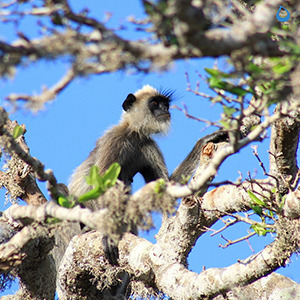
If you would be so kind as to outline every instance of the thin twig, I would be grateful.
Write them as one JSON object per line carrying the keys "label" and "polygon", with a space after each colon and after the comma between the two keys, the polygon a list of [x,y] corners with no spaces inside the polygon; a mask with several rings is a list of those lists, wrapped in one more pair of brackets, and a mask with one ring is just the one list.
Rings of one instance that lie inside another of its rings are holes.
{"label": "thin twig", "polygon": [[255,233],[257,232],[253,232],[249,233],[249,234],[245,236],[232,241],[227,239],[222,235],[221,236],[227,243],[225,245],[219,244],[219,247],[223,248],[227,248],[229,246],[240,242],[246,240],[248,241],[249,238],[257,234]]}

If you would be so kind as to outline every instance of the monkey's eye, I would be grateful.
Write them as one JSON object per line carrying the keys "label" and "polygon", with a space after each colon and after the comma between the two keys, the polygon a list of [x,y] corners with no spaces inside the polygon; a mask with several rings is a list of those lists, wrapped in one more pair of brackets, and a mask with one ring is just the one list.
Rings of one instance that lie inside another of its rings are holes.
{"label": "monkey's eye", "polygon": [[152,103],[155,107],[156,105],[157,107],[158,103],[157,101],[153,101]]}

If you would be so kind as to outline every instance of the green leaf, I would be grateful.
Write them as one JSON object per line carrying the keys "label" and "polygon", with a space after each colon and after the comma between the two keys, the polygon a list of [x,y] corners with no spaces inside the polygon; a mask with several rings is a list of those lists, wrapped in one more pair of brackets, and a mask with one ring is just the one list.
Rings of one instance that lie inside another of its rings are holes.
{"label": "green leaf", "polygon": [[166,188],[165,180],[161,178],[157,180],[156,183],[154,190],[155,193],[158,194],[162,193]]}
{"label": "green leaf", "polygon": [[254,224],[249,227],[251,228],[260,236],[264,236],[269,232],[271,231],[268,230],[260,224],[255,224],[254,226]]}
{"label": "green leaf", "polygon": [[[291,52],[291,54],[295,54],[293,55],[299,56],[300,54],[300,49],[299,45],[298,45],[291,41],[283,41],[285,40],[279,41],[281,42],[279,43],[283,45],[290,48]],[[283,58],[279,57],[278,59],[279,61]]]}
{"label": "green leaf", "polygon": [[101,195],[110,187],[116,184],[116,180],[117,180],[120,173],[121,169],[120,165],[117,163],[113,163],[104,174],[102,177],[99,174],[99,168],[96,166],[92,166],[90,170],[89,176],[85,176],[87,184],[93,186],[93,189],[80,196],[77,201],[81,203],[86,201],[88,200],[95,199],[96,199]]}
{"label": "green leaf", "polygon": [[104,186],[106,187],[110,187],[116,184],[116,180],[117,180],[119,175],[121,171],[121,167],[119,163],[113,163],[109,168],[104,174],[102,177],[102,181],[104,182]]}
{"label": "green leaf", "polygon": [[53,23],[53,24],[62,26],[63,24],[63,20],[61,16],[57,13],[54,13],[51,19]]}
{"label": "green leaf", "polygon": [[22,135],[23,133],[24,132],[22,127],[18,125],[16,125],[13,130],[13,138],[15,139]]}
{"label": "green leaf", "polygon": [[190,175],[185,175],[181,174],[181,177],[180,184],[184,185],[187,184],[192,176]]}
{"label": "green leaf", "polygon": [[282,209],[285,203],[286,195],[284,195],[281,199],[281,201],[279,207],[281,209]]}
{"label": "green leaf", "polygon": [[74,205],[75,204],[66,197],[67,196],[61,195],[58,198],[58,204],[63,207],[70,208],[72,208]]}
{"label": "green leaf", "polygon": [[207,73],[213,77],[221,79],[222,78],[235,78],[238,76],[235,73],[231,74],[226,73],[216,69],[206,68],[203,69],[207,72]]}
{"label": "green leaf", "polygon": [[249,205],[251,208],[257,215],[262,216],[262,208],[260,206],[256,205],[255,205],[250,202]]}
{"label": "green leaf", "polygon": [[253,93],[250,89],[248,90],[244,90],[246,89],[236,86],[231,87],[233,88],[228,89],[228,93],[229,92],[238,96],[244,96],[248,94],[249,93],[253,94]]}
{"label": "green leaf", "polygon": [[223,105],[223,109],[225,114],[227,117],[231,117],[237,110],[236,108],[232,107],[230,107]]}
{"label": "green leaf", "polygon": [[254,92],[250,89],[246,90],[243,88],[232,84],[222,80],[216,77],[212,77],[208,79],[208,81],[210,88],[214,89],[216,88],[227,91],[228,92],[238,96],[244,96],[248,94],[248,93],[252,93]]}
{"label": "green leaf", "polygon": [[210,75],[214,77],[223,77],[221,76],[222,72],[220,72],[220,71],[216,69],[204,68],[205,71]]}
{"label": "green leaf", "polygon": [[263,94],[267,95],[275,91],[276,91],[276,83],[273,79],[273,81],[268,81],[270,82],[265,83],[259,87],[261,91]]}
{"label": "green leaf", "polygon": [[258,125],[254,125],[252,127],[251,125],[249,132],[250,130],[250,132],[254,130]]}
{"label": "green leaf", "polygon": [[99,168],[96,166],[92,166],[91,168],[88,176],[85,176],[87,184],[92,186],[96,188],[97,187],[99,187],[103,185],[103,182],[101,176],[99,174]]}
{"label": "green leaf", "polygon": [[143,2],[146,13],[150,15],[154,13],[155,11],[154,7],[155,9],[155,7],[151,2],[144,0],[143,1]]}
{"label": "green leaf", "polygon": [[281,25],[281,29],[285,31],[290,31],[290,25],[287,25],[282,23]]}
{"label": "green leaf", "polygon": [[156,8],[159,10],[162,15],[165,14],[166,10],[168,7],[167,1],[159,1],[157,4]]}
{"label": "green leaf", "polygon": [[211,101],[213,105],[214,104],[217,103],[222,102],[223,99],[222,96],[219,95],[213,98],[212,99]]}
{"label": "green leaf", "polygon": [[216,88],[224,90],[227,90],[226,87],[227,87],[227,83],[226,82],[215,77],[212,77],[208,79],[208,82],[210,86],[211,89]]}
{"label": "green leaf", "polygon": [[46,223],[49,224],[55,224],[63,221],[61,220],[56,218],[52,218],[48,217],[46,220]]}
{"label": "green leaf", "polygon": [[270,60],[268,61],[275,63],[280,63],[282,59],[282,57],[271,57],[267,59]]}
{"label": "green leaf", "polygon": [[229,122],[221,120],[220,123],[224,129],[229,130],[230,128],[231,127]]}
{"label": "green leaf", "polygon": [[248,72],[259,74],[263,72],[263,70],[255,64],[251,62],[250,61],[247,67]]}
{"label": "green leaf", "polygon": [[276,65],[272,68],[275,73],[279,74],[283,74],[289,72],[293,66],[290,62],[286,62],[286,64],[280,63]]}
{"label": "green leaf", "polygon": [[248,189],[247,193],[248,191],[248,194],[253,202],[258,205],[265,207],[266,206],[264,202],[261,200],[255,195],[250,191]]}
{"label": "green leaf", "polygon": [[98,187],[99,188],[95,188],[87,192],[79,197],[78,200],[79,203],[82,203],[88,200],[95,199],[96,199],[102,194],[106,191],[102,189]]}

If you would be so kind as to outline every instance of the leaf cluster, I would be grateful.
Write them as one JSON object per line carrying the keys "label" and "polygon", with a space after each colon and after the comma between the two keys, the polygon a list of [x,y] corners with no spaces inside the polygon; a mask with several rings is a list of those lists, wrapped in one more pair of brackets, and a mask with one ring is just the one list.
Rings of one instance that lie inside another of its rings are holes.
{"label": "leaf cluster", "polygon": [[249,203],[249,205],[255,214],[257,214],[260,218],[261,220],[262,221],[251,225],[250,228],[254,230],[259,236],[266,236],[268,232],[269,233],[274,232],[274,229],[268,229],[268,225],[271,225],[267,223],[266,222],[266,218],[273,220],[274,220],[275,215],[273,211],[265,201],[257,197],[253,192],[248,190],[248,194],[251,200]]}
{"label": "leaf cluster", "polygon": [[[99,168],[96,166],[92,166],[88,176],[84,176],[88,185],[92,186],[92,189],[77,198],[77,200],[80,204],[89,200],[96,199],[100,196],[104,194],[109,188],[115,185],[119,175],[121,171],[121,166],[117,163],[113,163],[108,169],[102,176],[99,173]],[[74,200],[73,196],[68,197],[61,195],[58,199],[58,204],[64,207],[70,208],[74,206],[76,202]]]}
{"label": "leaf cluster", "polygon": [[97,199],[100,195],[104,194],[107,189],[115,185],[119,175],[121,171],[121,166],[117,163],[113,163],[104,174],[103,176],[99,176],[99,169],[96,165],[91,167],[89,175],[85,177],[86,179],[87,184],[92,186],[94,188],[93,189],[82,195],[78,198],[78,202],[81,203],[85,202],[85,201],[93,199]]}
{"label": "leaf cluster", "polygon": [[234,73],[227,73],[214,69],[205,68],[205,70],[211,77],[208,78],[209,87],[214,90],[217,89],[230,93],[237,96],[245,96],[250,93],[250,94],[254,94],[254,90],[249,87],[244,88],[240,85],[235,84],[231,82],[230,83],[230,79],[236,79],[237,75]]}

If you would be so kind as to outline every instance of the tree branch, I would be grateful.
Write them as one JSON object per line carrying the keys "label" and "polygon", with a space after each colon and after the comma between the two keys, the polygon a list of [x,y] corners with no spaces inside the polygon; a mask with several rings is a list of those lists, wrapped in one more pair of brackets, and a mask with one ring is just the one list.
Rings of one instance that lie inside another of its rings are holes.
{"label": "tree branch", "polygon": [[49,185],[48,189],[52,198],[57,200],[60,194],[58,185],[56,179],[53,174],[52,170],[49,169],[45,171],[44,166],[41,162],[34,158],[18,144],[11,134],[6,130],[5,126],[8,121],[7,112],[2,108],[0,108],[0,135],[2,138],[2,142],[4,146],[9,153],[15,153],[16,155],[30,166],[32,167],[38,180],[47,181]]}
{"label": "tree branch", "polygon": [[[290,184],[292,184],[295,178],[298,171],[297,160],[297,151],[299,139],[300,126],[299,117],[299,112],[296,110],[288,115],[290,116],[285,116],[287,111],[289,111],[288,107],[294,102],[292,101],[286,101],[283,103],[278,103],[276,110],[281,112],[284,117],[282,117],[274,122],[271,133],[270,146],[270,173],[274,176],[279,179],[282,183],[281,189],[285,189],[289,187]],[[282,182],[282,178],[284,181],[286,182]]]}
{"label": "tree branch", "polygon": [[16,101],[20,100],[28,102],[29,106],[37,110],[41,109],[45,103],[49,101],[54,99],[57,95],[71,83],[76,76],[74,70],[70,69],[64,77],[52,87],[50,89],[44,88],[41,94],[39,95],[33,95],[31,96],[27,95],[11,94],[6,97],[6,99],[12,102],[16,102]]}
{"label": "tree branch", "polygon": [[[266,247],[259,253],[252,256],[229,267],[220,269],[212,268],[197,274],[186,269],[183,263],[178,261],[178,255],[176,254],[178,247],[172,248],[176,243],[179,244],[182,242],[167,236],[170,232],[160,233],[157,239],[157,243],[154,245],[147,241],[131,234],[125,234],[120,244],[121,266],[131,273],[135,281],[141,281],[145,283],[149,286],[157,286],[159,290],[163,292],[174,299],[181,299],[185,297],[193,299],[209,298],[231,290],[238,286],[242,286],[250,283],[272,272],[284,264],[293,252],[297,251],[299,244],[299,235],[298,237],[299,224],[298,220],[293,221],[281,220],[277,226],[279,232],[278,236],[274,242]],[[109,282],[103,276],[109,272],[112,274],[120,274],[120,270],[113,270],[109,271],[110,267],[101,259],[95,263],[95,257],[103,257],[103,254],[96,245],[99,241],[101,234],[97,232],[87,233],[84,240],[80,240],[78,236],[74,238],[65,257],[64,266],[62,269],[64,276],[60,278],[60,282],[63,287],[63,292],[68,293],[69,296],[75,293],[80,293],[80,295],[88,295],[89,291],[80,289],[77,285],[70,289],[69,282],[72,282],[72,277],[75,272],[68,272],[69,268],[73,265],[78,263],[78,259],[85,262],[83,267],[77,270],[76,277],[80,276],[90,269],[91,278],[97,277],[102,286],[97,288],[94,284],[91,288],[94,292],[98,290],[98,295],[103,295],[106,285],[116,285],[115,281]],[[288,242],[292,241],[293,246],[287,248]],[[297,228],[297,230],[285,230],[288,228]]]}

